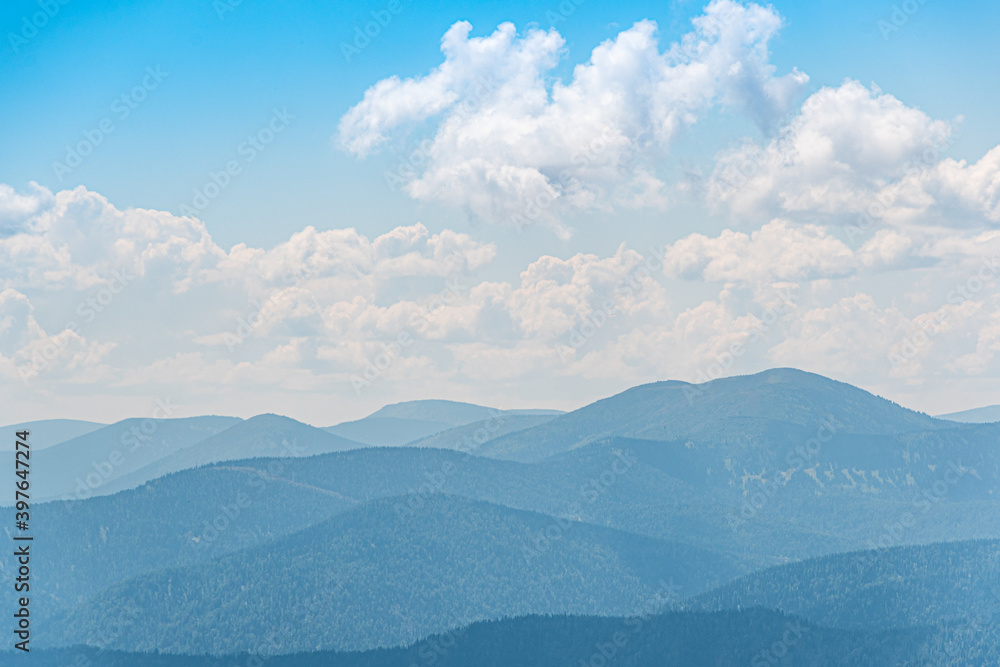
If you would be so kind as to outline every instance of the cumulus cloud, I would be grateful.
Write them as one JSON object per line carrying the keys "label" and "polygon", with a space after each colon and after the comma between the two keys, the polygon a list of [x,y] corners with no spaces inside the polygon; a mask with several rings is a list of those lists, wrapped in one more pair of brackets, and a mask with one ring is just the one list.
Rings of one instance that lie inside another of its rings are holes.
{"label": "cumulus cloud", "polygon": [[562,212],[620,208],[662,207],[668,199],[667,187],[655,175],[655,165],[685,127],[693,124],[709,109],[720,104],[745,114],[767,130],[782,118],[808,78],[797,70],[779,77],[769,62],[768,44],[782,24],[774,9],[722,0],[714,0],[694,22],[694,30],[663,51],[659,48],[656,23],[644,19],[594,49],[588,61],[575,67],[569,83],[547,81],[562,54],[565,40],[555,31],[530,30],[522,36],[507,22],[487,37],[469,37],[472,26],[463,21],[452,26],[442,40],[443,63],[425,76],[402,80],[394,76],[377,83],[340,119],[337,140],[342,148],[362,158],[423,122],[434,122],[433,136],[417,151],[420,159],[392,178],[405,181],[405,191],[418,200],[444,202],[485,221],[521,224],[544,223],[559,227]]}
{"label": "cumulus cloud", "polygon": [[936,228],[897,229],[893,228],[878,229],[855,250],[837,237],[828,228],[820,225],[795,223],[776,218],[750,233],[727,229],[712,237],[697,233],[683,237],[664,249],[663,271],[668,277],[692,281],[713,281],[760,286],[782,282],[823,282],[893,271],[933,267],[943,275],[973,272],[984,262],[992,262],[1000,253],[1000,231],[959,231]]}
{"label": "cumulus cloud", "polygon": [[[115,271],[123,269],[133,274],[165,276],[179,289],[203,266],[217,261],[225,255],[211,240],[202,222],[189,218],[177,217],[165,212],[140,209],[118,210],[103,197],[82,187],[53,194],[46,190],[38,190],[38,198],[49,203],[27,219],[25,226],[16,233],[0,240],[0,266],[4,267],[0,284],[7,287],[33,286],[45,289],[84,289],[110,281]],[[22,195],[0,191],[0,206],[7,208]]]}
{"label": "cumulus cloud", "polygon": [[32,181],[30,185],[32,192],[20,193],[7,184],[0,184],[0,238],[9,235],[21,230],[24,223],[43,209],[51,205],[52,201],[51,193]]}
{"label": "cumulus cloud", "polygon": [[[496,248],[447,229],[433,234],[423,224],[401,226],[371,240],[353,229],[317,230],[309,226],[270,250],[239,244],[227,251],[215,244],[201,220],[145,209],[118,209],[100,195],[82,188],[54,193],[41,189],[24,195],[6,187],[0,189],[0,211],[19,210],[24,220],[18,231],[0,240],[0,352],[7,376],[56,378],[55,367],[96,373],[95,366],[113,350],[122,353],[120,373],[133,377],[143,367],[154,373],[157,356],[191,360],[204,346],[226,355],[274,336],[273,345],[259,352],[263,363],[277,358],[306,360],[298,347],[289,347],[286,338],[310,339],[315,347],[338,332],[325,327],[347,304],[386,301],[402,312],[408,304],[418,311],[427,297],[421,281],[440,283],[452,276],[465,276],[492,261]],[[175,329],[186,327],[181,339]],[[193,349],[177,353],[177,346]]]}
{"label": "cumulus cloud", "polygon": [[914,214],[927,216],[929,222],[954,226],[979,226],[986,224],[995,227],[1000,225],[1000,146],[996,146],[973,164],[951,158],[944,159],[930,169],[910,174],[900,185],[898,200],[910,217]]}
{"label": "cumulus cloud", "polygon": [[72,323],[61,330],[49,335],[36,319],[34,306],[26,295],[13,289],[8,288],[0,291],[0,373],[13,387],[15,381],[27,382],[45,372],[49,378],[57,378],[61,381],[94,382],[99,379],[101,362],[117,346],[115,341],[89,341],[81,335],[76,324]]}
{"label": "cumulus cloud", "polygon": [[716,239],[693,233],[666,248],[664,270],[669,276],[689,279],[753,282],[798,281],[842,277],[853,272],[855,262],[850,248],[817,224],[798,226],[779,219],[766,224],[760,229],[749,234],[726,229]]}
{"label": "cumulus cloud", "polygon": [[[716,235],[690,234],[662,248],[640,251],[623,244],[609,254],[542,255],[520,266],[492,268],[492,280],[478,279],[476,271],[493,263],[497,248],[450,230],[432,232],[422,224],[402,225],[370,239],[353,229],[302,229],[272,248],[218,247],[200,221],[144,209],[119,210],[100,195],[80,189],[36,195],[47,204],[27,213],[19,232],[0,240],[0,374],[11,380],[27,379],[36,395],[65,396],[70,387],[99,387],[107,393],[177,395],[180,387],[201,411],[283,410],[300,415],[294,396],[358,398],[354,379],[375,368],[373,396],[413,397],[394,393],[416,386],[456,398],[473,388],[511,389],[592,383],[596,393],[662,378],[696,380],[777,365],[800,366],[860,383],[890,377],[909,383],[924,377],[989,377],[1000,374],[997,276],[1000,272],[1000,231],[880,230],[854,251],[823,226],[774,219],[755,231],[725,230]],[[925,296],[899,304],[856,282],[860,273],[912,269],[913,291]],[[25,402],[9,389],[1,398]]]}
{"label": "cumulus cloud", "polygon": [[773,139],[763,146],[751,141],[721,156],[710,179],[708,193],[709,201],[722,203],[739,218],[751,219],[793,213],[826,214],[851,213],[865,208],[880,192],[887,180],[899,180],[910,166],[919,164],[926,152],[932,152],[936,163],[952,131],[951,124],[935,121],[919,110],[908,107],[894,97],[854,81],[848,81],[836,88],[824,88],[810,96],[803,104],[800,113]]}
{"label": "cumulus cloud", "polygon": [[705,192],[707,199],[742,222],[781,216],[849,224],[869,230],[873,225],[887,225],[901,228],[919,226],[970,227],[995,226],[1000,220],[1000,147],[994,148],[973,165],[945,156],[957,134],[956,123],[933,119],[874,86],[868,88],[850,79],[837,88],[823,88],[805,101],[798,115],[765,145],[749,140],[719,156]]}

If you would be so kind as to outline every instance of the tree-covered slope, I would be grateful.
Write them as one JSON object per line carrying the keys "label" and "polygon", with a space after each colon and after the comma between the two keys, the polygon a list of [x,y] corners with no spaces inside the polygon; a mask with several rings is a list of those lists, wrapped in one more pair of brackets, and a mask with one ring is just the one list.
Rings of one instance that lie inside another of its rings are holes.
{"label": "tree-covered slope", "polygon": [[16,444],[15,434],[26,430],[30,431],[31,449],[38,451],[92,432],[107,425],[89,421],[69,419],[49,419],[21,423],[0,427],[0,451],[14,451]]}
{"label": "tree-covered slope", "polygon": [[704,550],[451,496],[433,495],[412,513],[401,512],[406,499],[380,499],[265,546],[242,551],[202,564],[147,574],[109,587],[67,617],[55,642],[81,643],[121,608],[146,610],[110,644],[112,648],[198,653],[222,653],[253,649],[258,638],[276,630],[281,640],[270,652],[292,652],[319,648],[356,649],[402,644],[477,620],[536,613],[566,613],[616,615],[634,613],[663,585],[690,594],[730,578],[737,570],[728,559]]}
{"label": "tree-covered slope", "polygon": [[687,602],[688,608],[704,610],[733,609],[760,606],[799,616],[824,626],[854,629],[888,629],[911,625],[958,624],[969,618],[991,622],[1000,621],[1000,540],[977,540],[862,551],[817,558],[772,568],[746,575]]}
{"label": "tree-covered slope", "polygon": [[84,498],[106,492],[115,481],[186,447],[210,437],[242,421],[231,417],[206,416],[174,419],[128,419],[98,429],[51,447],[34,452],[31,460],[33,497],[37,500],[45,499]]}
{"label": "tree-covered slope", "polygon": [[[276,667],[550,667],[562,665],[569,667],[607,666],[624,667],[766,667],[774,665],[803,665],[827,667],[884,667],[888,665],[926,665],[979,666],[996,664],[1000,656],[995,628],[959,634],[935,628],[905,628],[887,632],[842,631],[811,625],[799,619],[759,608],[736,612],[642,614],[634,617],[532,616],[482,622],[426,638],[410,646],[351,653],[309,652],[287,655],[250,656],[246,654],[215,657],[125,653],[84,647],[32,652],[33,664],[39,667],[64,667],[82,659],[103,667],[225,667],[260,664]],[[260,647],[267,646],[281,629],[258,638]]]}
{"label": "tree-covered slope", "polygon": [[452,425],[447,423],[417,419],[386,417],[367,417],[360,420],[346,422],[323,429],[329,433],[363,443],[370,446],[398,446],[451,429]]}
{"label": "tree-covered slope", "polygon": [[145,482],[172,473],[212,463],[260,457],[303,457],[364,447],[359,443],[280,415],[264,414],[240,422],[206,439],[192,443],[150,464],[106,484],[99,490],[104,493],[111,493],[137,486]]}
{"label": "tree-covered slope", "polygon": [[468,424],[459,426],[410,442],[410,446],[421,447],[431,447],[445,449],[455,449],[468,452],[474,452],[484,443],[497,437],[536,426],[553,420],[558,414],[521,414],[499,413],[496,416]]}
{"label": "tree-covered slope", "polygon": [[947,427],[953,424],[912,411],[853,386],[794,369],[774,369],[753,375],[721,379],[698,385],[675,381],[661,382],[639,386],[564,415],[537,427],[497,438],[483,447],[481,454],[527,461],[536,460],[609,436],[621,436],[666,441],[686,437],[698,437],[722,442],[744,437],[748,429],[754,431],[776,422],[804,427],[812,436],[824,423],[832,422],[841,433],[890,434]]}
{"label": "tree-covered slope", "polygon": [[[353,505],[352,501],[329,491],[287,481],[281,478],[280,461],[274,461],[270,470],[211,468],[188,471],[158,479],[134,490],[84,501],[43,503],[33,507],[31,514],[36,547],[32,556],[32,603],[36,617],[53,618],[109,585],[135,575],[172,566],[203,561],[236,550],[265,543],[321,521]],[[0,559],[0,578],[7,582],[17,574],[10,570],[12,560]],[[13,508],[3,508],[4,526],[13,526]]]}

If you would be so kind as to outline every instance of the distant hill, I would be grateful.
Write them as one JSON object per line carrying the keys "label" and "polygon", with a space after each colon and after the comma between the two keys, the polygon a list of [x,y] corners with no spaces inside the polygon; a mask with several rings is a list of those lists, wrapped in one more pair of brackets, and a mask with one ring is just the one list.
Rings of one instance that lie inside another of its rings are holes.
{"label": "distant hill", "polygon": [[156,461],[169,456],[183,448],[212,436],[241,421],[234,417],[204,416],[175,419],[127,419],[92,431],[35,453],[31,463],[33,499],[38,500],[68,497],[83,498],[105,492],[112,482]]}
{"label": "distant hill", "polygon": [[987,423],[1000,422],[1000,404],[941,415],[937,418],[958,422],[967,423]]}
{"label": "distant hill", "polygon": [[483,443],[500,436],[542,424],[552,420],[560,414],[523,414],[518,411],[508,411],[494,417],[449,429],[408,443],[412,447],[433,447],[445,449],[455,449],[474,453]]}
{"label": "distant hill", "polygon": [[[136,488],[79,502],[32,503],[33,528],[40,546],[33,558],[33,602],[40,649],[46,641],[78,642],[93,636],[114,612],[133,608],[142,616],[114,645],[129,650],[236,651],[281,638],[266,651],[358,648],[414,641],[480,619],[515,616],[507,621],[473,627],[517,629],[513,634],[485,636],[454,654],[455,664],[487,664],[500,654],[509,664],[553,664],[553,655],[534,646],[587,648],[579,659],[562,651],[556,663],[579,664],[601,640],[584,634],[597,626],[524,614],[626,614],[664,577],[708,609],[739,609],[707,614],[695,609],[658,628],[684,650],[651,642],[611,663],[648,665],[649,656],[667,656],[665,664],[723,664],[755,646],[750,663],[777,640],[766,637],[770,621],[795,614],[809,623],[816,649],[844,651],[844,664],[951,664],[912,652],[948,645],[948,655],[963,655],[969,664],[997,664],[988,593],[1000,587],[993,557],[1000,550],[1000,423],[963,424],[917,414],[861,390],[814,375],[783,369],[703,385],[670,382],[636,388],[563,416],[491,411],[485,419],[446,428],[402,447],[364,446],[274,414],[223,424],[169,420],[155,425],[167,453],[119,477],[116,472],[94,494],[160,475]],[[428,645],[335,658],[361,664],[393,655],[425,667]],[[94,436],[104,428],[50,449],[78,443],[88,458],[65,461],[94,469]],[[722,654],[701,634],[708,627],[732,629]],[[451,406],[433,403],[431,412],[378,417],[399,424]],[[964,633],[957,653],[951,650],[961,628],[970,628],[966,610],[976,614],[976,633]],[[892,548],[858,556],[842,553],[880,544]],[[788,658],[814,665],[807,647]],[[9,506],[2,522],[9,532],[14,523]],[[0,578],[10,580],[10,564],[0,565]],[[722,625],[703,625],[704,619],[728,618]],[[313,652],[302,660],[333,658]],[[880,651],[892,644],[904,654]]]}
{"label": "distant hill", "polygon": [[239,422],[208,438],[192,443],[157,461],[107,484],[101,491],[108,493],[134,487],[167,474],[212,463],[259,457],[290,457],[309,456],[364,447],[364,445],[280,415],[264,414]]}
{"label": "distant hill", "polygon": [[484,455],[528,461],[538,460],[608,436],[620,436],[664,441],[694,437],[726,442],[740,439],[777,423],[800,427],[812,435],[831,417],[837,432],[882,435],[948,428],[952,423],[909,410],[858,388],[817,375],[793,369],[775,369],[753,375],[719,379],[700,385],[671,381],[642,385],[561,416],[545,424],[497,438],[483,446],[480,451]]}
{"label": "distant hill", "polygon": [[485,419],[497,411],[493,408],[462,402],[432,399],[433,400],[416,400],[387,405],[373,413],[369,417],[381,418],[414,419],[444,423],[454,426],[466,424]]}
{"label": "distant hill", "polygon": [[[673,443],[617,438],[580,447],[535,465],[483,458],[455,451],[418,447],[357,449],[310,457],[229,461],[171,475],[114,496],[70,504],[46,503],[36,509],[48,554],[59,555],[43,586],[64,591],[112,583],[139,573],[168,566],[203,531],[206,518],[218,518],[222,507],[234,503],[240,492],[252,491],[258,475],[303,494],[285,498],[273,512],[288,512],[290,531],[304,528],[354,504],[396,496],[414,504],[398,511],[408,517],[429,495],[441,492],[581,521],[722,553],[749,569],[876,544],[888,539],[887,545],[1000,536],[1000,505],[976,489],[988,482],[969,473],[937,500],[915,506],[912,492],[857,491],[846,480],[819,488],[811,476],[797,474],[744,517],[739,465],[728,471],[717,451]],[[259,520],[244,511],[239,522],[240,529],[210,544],[214,556],[276,534],[270,514]],[[922,464],[924,472],[911,468],[922,488],[932,489],[939,475]],[[857,459],[856,451],[830,442],[831,461]],[[937,443],[922,450],[911,448],[913,458],[948,455]],[[915,519],[903,530],[894,529],[908,513]],[[90,574],[72,567],[77,561],[90,563]],[[142,540],[154,530],[157,539]],[[128,567],[108,565],[127,561]]]}
{"label": "distant hill", "polygon": [[553,410],[500,410],[468,403],[442,400],[417,400],[388,405],[362,419],[342,423],[324,429],[334,434],[371,445],[382,446],[397,446],[428,438],[451,429],[501,417],[541,417],[556,416],[563,413]]}
{"label": "distant hill", "polygon": [[776,567],[747,575],[690,601],[685,605],[692,609],[709,610],[765,607],[807,619],[812,624],[850,629],[886,630],[911,625],[959,624],[965,619],[978,619],[982,622],[1000,622],[1000,540],[981,540],[903,547],[832,555]]}
{"label": "distant hill", "polygon": [[[619,460],[612,451],[583,449],[571,454],[577,458],[552,464],[532,465],[469,456],[457,451],[410,447],[359,449],[311,457],[229,461],[169,475],[117,494],[71,503],[44,503],[35,507],[36,539],[47,546],[36,558],[38,614],[50,616],[109,585],[140,574],[218,556],[306,528],[360,503],[394,496],[401,505],[393,507],[402,517],[412,516],[429,495],[443,492],[604,526],[735,555],[729,558],[759,566],[776,562],[771,558],[738,553],[735,535],[727,529],[724,509],[675,479],[638,464],[605,487],[599,479]],[[841,541],[798,529],[777,528],[764,521],[753,527],[766,546],[783,539],[790,548],[805,544],[824,553],[840,548]],[[11,526],[12,514],[4,522]]]}
{"label": "distant hill", "polygon": [[[287,480],[282,475],[285,463],[272,460],[260,470],[236,466],[209,467],[173,474],[150,482],[137,489],[84,501],[40,503],[32,509],[35,542],[47,545],[32,555],[32,613],[41,618],[51,618],[80,603],[104,587],[142,573],[206,560],[247,547],[257,546],[320,522],[356,504],[353,500],[330,491]],[[12,576],[9,560],[0,560],[0,580],[9,581]],[[0,514],[11,525],[13,508],[5,508]]]}
{"label": "distant hill", "polygon": [[94,431],[106,425],[95,422],[67,419],[50,419],[27,422],[0,427],[0,451],[13,451],[15,447],[15,434],[26,429],[30,430],[30,446],[33,451],[38,451]]}
{"label": "distant hill", "polygon": [[406,418],[378,417],[367,417],[363,419],[344,423],[322,429],[332,434],[372,446],[398,446],[445,431],[454,427],[449,423]]}
{"label": "distant hill", "polygon": [[[621,615],[639,612],[660,587],[670,583],[691,594],[730,577],[737,571],[729,560],[711,552],[589,525],[451,496],[435,495],[425,498],[411,515],[402,514],[398,507],[413,505],[408,499],[389,498],[365,504],[264,547],[241,551],[203,564],[151,573],[111,586],[70,614],[55,632],[64,643],[79,643],[102,627],[102,620],[133,606],[148,610],[111,642],[110,648],[141,650],[154,645],[167,652],[226,653],[257,649],[261,636],[275,636],[275,645],[266,652],[292,652],[319,648],[357,649],[406,643],[477,620],[535,613]],[[211,628],[211,632],[191,632],[197,628]]]}

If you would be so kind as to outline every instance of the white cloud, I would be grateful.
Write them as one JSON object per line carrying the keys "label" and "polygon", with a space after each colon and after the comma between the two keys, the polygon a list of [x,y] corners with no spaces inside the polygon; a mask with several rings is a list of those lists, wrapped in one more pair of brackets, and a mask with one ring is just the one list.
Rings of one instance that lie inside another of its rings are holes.
{"label": "white cloud", "polygon": [[[308,226],[269,250],[240,244],[227,251],[216,245],[200,221],[142,209],[118,210],[97,194],[81,189],[39,195],[48,204],[27,215],[17,233],[0,240],[0,273],[8,284],[0,292],[0,375],[15,381],[40,358],[46,361],[29,380],[32,395],[87,402],[100,392],[108,405],[122,405],[115,396],[172,396],[203,411],[285,410],[307,419],[298,404],[309,405],[325,424],[330,397],[383,402],[414,397],[414,386],[455,398],[474,398],[468,392],[529,386],[549,395],[561,387],[573,395],[584,382],[598,390],[666,378],[695,380],[707,373],[750,372],[774,365],[795,365],[859,383],[1000,376],[1000,303],[995,276],[1000,270],[1000,231],[880,230],[855,251],[822,226],[775,219],[753,232],[725,230],[714,237],[692,233],[656,252],[641,253],[623,244],[610,254],[545,255],[482,281],[475,272],[495,260],[496,248],[447,229],[434,233],[419,224],[398,227],[371,239],[352,229],[319,231]],[[923,297],[898,304],[864,283],[894,268]],[[382,355],[389,355],[367,395],[355,395],[351,381]],[[120,293],[112,293],[106,271],[117,265],[134,276]],[[0,397],[17,406],[29,402],[18,382],[8,382]],[[80,314],[105,293],[109,301],[89,319]],[[936,333],[923,341],[920,331]]]}
{"label": "white cloud", "polygon": [[902,312],[893,307],[881,307],[872,296],[861,291],[852,296],[842,298],[827,306],[818,306],[803,310],[783,340],[777,343],[768,355],[775,365],[801,368],[836,377],[850,377],[867,380],[884,375],[889,370],[888,349],[904,336],[909,321]]}
{"label": "white cloud", "polygon": [[803,104],[800,113],[764,147],[751,141],[721,156],[710,179],[707,195],[710,201],[723,203],[739,220],[799,213],[831,215],[862,211],[876,198],[888,181],[901,180],[909,166],[922,164],[926,151],[934,155],[927,166],[937,162],[952,130],[948,123],[933,120],[921,111],[906,106],[893,96],[850,80],[836,88],[824,88],[810,96]]}
{"label": "white cloud", "polygon": [[768,59],[768,43],[782,25],[774,9],[721,0],[713,0],[680,43],[660,52],[654,21],[641,21],[595,48],[588,62],[575,66],[571,82],[548,84],[547,78],[561,56],[565,40],[555,31],[530,30],[520,37],[508,22],[486,37],[470,38],[471,24],[455,23],[442,40],[443,63],[426,76],[403,80],[395,76],[376,83],[341,120],[337,139],[343,148],[362,158],[421,122],[435,119],[435,130],[405,191],[418,200],[444,202],[490,222],[543,223],[559,227],[563,212],[595,209],[661,207],[668,201],[665,185],[655,176],[655,165],[683,129],[717,104],[735,108],[767,129],[784,115],[808,78],[798,71],[778,77]]}
{"label": "white cloud", "polygon": [[716,239],[693,233],[666,248],[664,272],[673,277],[714,281],[739,281],[753,283],[771,283],[775,281],[797,281],[841,277],[854,273],[855,263],[851,249],[817,225],[797,226],[783,220],[773,220],[750,234],[725,229]]}
{"label": "white cloud", "polygon": [[[870,230],[873,224],[904,228],[923,227],[982,227],[1000,224],[1000,145],[973,164],[945,157],[956,135],[956,124],[934,119],[873,86],[869,89],[850,79],[837,88],[824,88],[807,98],[799,114],[765,146],[748,140],[740,147],[720,155],[704,195],[739,221],[758,221],[776,216],[791,217],[801,221],[848,223]],[[883,250],[890,237],[879,240]]]}
{"label": "white cloud", "polygon": [[0,375],[6,378],[11,386],[21,387],[20,382],[29,382],[43,373],[60,381],[98,382],[103,374],[99,370],[102,361],[118,344],[113,341],[88,341],[73,324],[51,335],[44,330],[35,317],[35,308],[27,296],[13,289],[0,290]]}
{"label": "white cloud", "polygon": [[52,196],[48,191],[33,182],[30,185],[32,191],[28,193],[18,193],[10,186],[6,184],[0,184],[0,238],[21,230],[23,224],[32,216],[52,204]]}
{"label": "white cloud", "polygon": [[965,161],[948,158],[935,165],[933,169],[910,175],[900,186],[900,201],[915,212],[929,215],[932,222],[957,226],[980,226],[985,223],[996,227],[1000,220],[1000,145],[988,151],[977,163],[969,165]]}

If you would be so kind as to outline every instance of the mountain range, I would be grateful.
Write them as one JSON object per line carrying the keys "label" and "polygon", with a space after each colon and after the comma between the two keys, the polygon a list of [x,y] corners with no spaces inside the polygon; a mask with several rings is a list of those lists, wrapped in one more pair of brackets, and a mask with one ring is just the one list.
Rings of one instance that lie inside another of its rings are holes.
{"label": "mountain range", "polygon": [[[430,664],[554,664],[587,664],[612,642],[615,664],[769,664],[789,624],[809,628],[795,640],[795,664],[915,664],[958,646],[970,665],[996,656],[1000,581],[1000,423],[960,423],[915,412],[851,386],[791,368],[700,384],[661,382],[634,388],[574,411],[502,411],[464,403],[425,401],[389,406],[338,432],[275,415],[123,421],[109,426],[65,423],[49,437],[70,437],[34,453],[33,484],[52,494],[93,473],[103,476],[95,488],[32,508],[36,537],[34,601],[40,664],[57,664],[73,646],[102,646],[101,664],[209,665],[217,657],[263,652],[278,664]],[[614,629],[637,623],[649,628],[617,646]],[[122,628],[103,640],[108,620],[135,611]],[[441,641],[463,638],[443,653]],[[4,561],[0,577],[15,576]]]}
{"label": "mountain range", "polygon": [[971,423],[985,423],[1000,422],[1000,405],[992,405],[948,414],[940,415],[939,418],[958,422]]}

